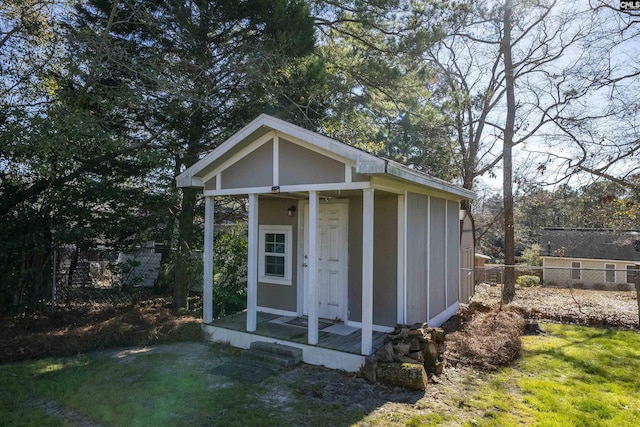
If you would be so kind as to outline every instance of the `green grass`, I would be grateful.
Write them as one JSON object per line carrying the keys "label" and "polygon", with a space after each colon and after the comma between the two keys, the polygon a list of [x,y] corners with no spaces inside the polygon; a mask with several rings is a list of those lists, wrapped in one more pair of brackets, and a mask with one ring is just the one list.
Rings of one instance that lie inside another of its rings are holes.
{"label": "green grass", "polygon": [[[453,425],[507,426],[511,425],[552,426],[637,426],[640,419],[640,333],[561,325],[543,325],[547,335],[523,337],[524,350],[522,358],[513,366],[494,373],[473,373],[460,379],[458,386],[438,386],[438,405],[427,397],[416,403],[394,403],[391,410],[367,413],[358,403],[347,398],[330,400],[322,399],[323,383],[307,383],[295,376],[281,383],[277,374],[258,384],[247,384],[214,374],[211,365],[205,367],[199,360],[233,359],[237,353],[225,347],[210,346],[191,359],[172,353],[141,354],[120,360],[103,353],[75,357],[24,362],[0,366],[0,426],[58,426],[93,423],[108,426],[176,426],[199,425],[250,426],[296,425],[345,426],[360,422],[366,425],[418,426]],[[288,397],[278,404],[279,393]],[[356,386],[346,376],[343,382]]]}
{"label": "green grass", "polygon": [[[0,426],[51,426],[74,425],[81,421],[109,426],[259,426],[290,425],[293,419],[297,425],[323,425],[325,420],[332,420],[339,424],[350,424],[365,415],[362,411],[340,405],[291,400],[291,414],[275,410],[259,398],[267,392],[266,384],[248,384],[223,377],[216,377],[211,374],[211,367],[203,368],[196,363],[183,365],[176,354],[137,355],[133,361],[125,362],[106,356],[85,356],[24,362],[0,366]],[[44,407],[52,402],[60,409],[57,414],[48,414]],[[209,353],[201,357],[217,357],[218,348],[212,345]]]}
{"label": "green grass", "polygon": [[543,325],[548,335],[523,337],[524,351],[522,357],[514,368],[504,368],[490,378],[486,385],[473,398],[469,406],[484,411],[484,418],[477,420],[478,425],[514,425],[518,424],[546,426],[637,426],[640,420],[640,333],[564,325]]}

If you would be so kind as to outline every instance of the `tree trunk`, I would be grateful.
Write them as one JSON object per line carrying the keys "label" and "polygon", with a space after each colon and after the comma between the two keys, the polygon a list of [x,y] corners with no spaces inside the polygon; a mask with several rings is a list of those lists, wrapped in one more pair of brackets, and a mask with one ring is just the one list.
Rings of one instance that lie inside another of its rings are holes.
{"label": "tree trunk", "polygon": [[182,202],[178,220],[179,235],[175,266],[175,278],[173,292],[173,308],[188,308],[188,295],[190,283],[188,274],[189,266],[192,260],[191,251],[193,244],[193,222],[196,199],[196,190],[192,188],[182,188]]}
{"label": "tree trunk", "polygon": [[505,4],[503,21],[504,27],[504,34],[501,45],[504,59],[507,109],[503,146],[503,188],[504,224],[505,265],[502,301],[507,304],[512,301],[515,295],[515,247],[513,197],[512,149],[515,124],[515,115],[516,109],[514,87],[514,70],[511,53],[512,0],[506,0]]}

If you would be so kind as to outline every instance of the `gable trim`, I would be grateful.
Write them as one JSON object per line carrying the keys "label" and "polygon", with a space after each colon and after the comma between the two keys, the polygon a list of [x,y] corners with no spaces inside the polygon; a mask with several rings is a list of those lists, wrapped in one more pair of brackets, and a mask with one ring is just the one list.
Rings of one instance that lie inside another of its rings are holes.
{"label": "gable trim", "polygon": [[[301,192],[305,193],[311,191],[326,191],[349,190],[358,190],[371,188],[370,182],[366,181],[360,182],[342,183],[307,184],[279,186],[277,193],[297,193]],[[255,193],[258,194],[269,194],[274,192],[272,186],[266,186],[262,187],[238,188],[233,188],[218,190],[204,190],[203,194],[206,196],[220,196],[243,195]]]}
{"label": "gable trim", "polygon": [[315,145],[304,140],[298,138],[292,135],[281,132],[276,131],[276,135],[289,142],[311,151],[329,158],[343,164],[348,165],[352,167],[356,165],[356,162],[352,160],[347,157],[342,156],[334,151],[329,151]]}
{"label": "gable trim", "polygon": [[202,179],[203,182],[207,182],[228,168],[253,152],[268,142],[275,139],[276,135],[273,131],[262,136],[240,150],[230,158],[217,167],[212,171],[205,175]]}

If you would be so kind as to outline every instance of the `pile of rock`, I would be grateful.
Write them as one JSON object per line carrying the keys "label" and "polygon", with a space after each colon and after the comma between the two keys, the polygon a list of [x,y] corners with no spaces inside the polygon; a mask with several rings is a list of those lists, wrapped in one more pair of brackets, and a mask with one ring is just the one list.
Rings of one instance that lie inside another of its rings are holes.
{"label": "pile of rock", "polygon": [[429,373],[438,375],[442,373],[444,367],[445,333],[441,328],[431,328],[425,323],[418,323],[413,325],[397,325],[392,333],[386,335],[383,346],[375,351],[374,355],[367,357],[363,371],[363,376],[372,383],[378,382],[410,388],[424,390],[427,384]]}

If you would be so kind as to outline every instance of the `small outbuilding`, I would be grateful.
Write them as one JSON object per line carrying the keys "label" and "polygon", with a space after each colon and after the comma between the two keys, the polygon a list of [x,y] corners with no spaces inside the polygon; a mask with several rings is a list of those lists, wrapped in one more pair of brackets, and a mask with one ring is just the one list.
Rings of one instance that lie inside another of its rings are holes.
{"label": "small outbuilding", "polygon": [[[302,348],[305,362],[354,371],[396,323],[409,324],[428,321],[431,326],[438,326],[457,311],[461,296],[460,201],[475,197],[473,192],[273,117],[261,115],[176,178],[179,186],[203,189],[205,200],[204,287],[204,328],[210,339],[245,348],[253,341],[261,338]],[[214,198],[219,196],[248,197],[248,307],[246,313],[232,319],[212,319]]]}

